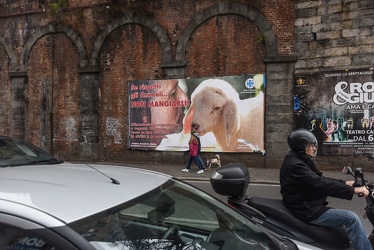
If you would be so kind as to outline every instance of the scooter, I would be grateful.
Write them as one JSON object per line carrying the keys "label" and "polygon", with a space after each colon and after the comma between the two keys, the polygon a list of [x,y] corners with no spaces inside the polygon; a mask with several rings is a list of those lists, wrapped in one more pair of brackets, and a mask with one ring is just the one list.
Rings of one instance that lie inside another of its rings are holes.
{"label": "scooter", "polygon": [[[246,193],[250,180],[250,176],[246,166],[239,163],[231,163],[217,169],[212,175],[210,179],[211,184],[214,191],[219,194],[228,197],[228,204],[235,209],[239,211],[255,223],[262,226],[276,234],[308,244],[323,249],[338,250],[343,250],[354,249],[350,245],[350,241],[343,227],[336,228],[313,225],[301,221],[294,217],[284,205],[282,199],[274,199],[258,197],[247,197]],[[368,184],[361,169],[357,168],[354,173],[350,167],[344,167],[342,173],[351,174],[355,179],[355,186],[361,186],[366,185],[370,191],[370,195],[366,198],[367,204],[365,208],[366,216],[374,227],[374,183]],[[374,247],[374,229],[368,238]]]}

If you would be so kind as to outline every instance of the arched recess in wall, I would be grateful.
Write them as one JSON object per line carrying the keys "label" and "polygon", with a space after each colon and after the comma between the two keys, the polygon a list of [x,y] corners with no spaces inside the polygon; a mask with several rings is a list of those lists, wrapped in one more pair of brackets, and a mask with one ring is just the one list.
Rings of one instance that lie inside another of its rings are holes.
{"label": "arched recess in wall", "polygon": [[3,45],[5,47],[5,51],[6,51],[10,60],[10,70],[12,71],[16,71],[17,69],[17,63],[16,54],[11,44],[8,39],[9,38],[0,38],[0,45]]}
{"label": "arched recess in wall", "polygon": [[38,39],[47,34],[54,33],[64,33],[67,37],[71,39],[77,49],[79,56],[80,62],[80,67],[86,67],[88,62],[87,59],[87,53],[83,41],[77,32],[71,28],[67,26],[62,24],[51,23],[35,31],[34,35],[26,42],[21,56],[21,63],[20,65],[21,71],[25,71],[29,54],[33,45],[35,44]]}
{"label": "arched recess in wall", "polygon": [[171,62],[171,48],[170,41],[166,33],[162,27],[158,22],[151,18],[132,13],[129,13],[114,20],[107,25],[98,35],[94,44],[92,55],[92,63],[93,67],[98,65],[98,59],[100,54],[101,48],[106,38],[112,31],[121,26],[127,24],[134,23],[142,25],[148,28],[155,34],[159,41],[162,51],[163,62]]}
{"label": "arched recess in wall", "polygon": [[185,62],[186,50],[187,45],[190,38],[194,31],[205,21],[210,18],[217,15],[236,14],[244,17],[250,20],[261,30],[262,34],[266,37],[265,42],[267,56],[277,56],[277,42],[276,37],[270,23],[267,20],[261,13],[254,9],[253,9],[246,5],[226,2],[221,2],[214,6],[208,8],[201,12],[193,19],[189,23],[183,31],[179,39],[176,51],[176,61]]}

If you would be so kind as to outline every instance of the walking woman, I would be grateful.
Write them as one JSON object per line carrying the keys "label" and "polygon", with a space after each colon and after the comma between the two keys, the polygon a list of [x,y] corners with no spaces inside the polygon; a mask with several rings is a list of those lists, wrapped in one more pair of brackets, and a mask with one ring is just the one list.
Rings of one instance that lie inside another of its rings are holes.
{"label": "walking woman", "polygon": [[195,135],[191,133],[191,137],[189,143],[189,155],[190,155],[188,163],[186,167],[181,171],[185,172],[189,172],[192,162],[193,161],[196,163],[199,168],[199,171],[196,173],[200,174],[204,173],[204,166],[202,166],[200,161],[198,160],[199,146],[198,141]]}

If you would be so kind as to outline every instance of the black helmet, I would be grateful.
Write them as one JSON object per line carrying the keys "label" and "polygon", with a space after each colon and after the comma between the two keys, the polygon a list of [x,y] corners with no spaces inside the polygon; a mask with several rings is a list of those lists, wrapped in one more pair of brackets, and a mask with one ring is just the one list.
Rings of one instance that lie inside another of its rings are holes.
{"label": "black helmet", "polygon": [[305,153],[306,148],[308,144],[314,144],[317,148],[317,140],[314,134],[308,130],[306,129],[297,129],[289,133],[287,142],[290,148],[291,149],[295,152],[300,154]]}

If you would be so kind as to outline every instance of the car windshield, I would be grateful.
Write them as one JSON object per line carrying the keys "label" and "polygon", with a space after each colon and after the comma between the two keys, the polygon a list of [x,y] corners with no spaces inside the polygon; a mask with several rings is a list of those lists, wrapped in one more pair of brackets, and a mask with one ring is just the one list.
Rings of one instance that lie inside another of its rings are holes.
{"label": "car windshield", "polygon": [[63,161],[60,161],[43,150],[29,143],[9,137],[0,137],[0,167],[10,167],[27,165],[34,164],[44,164],[48,163],[49,164],[60,163]]}
{"label": "car windshield", "polygon": [[170,180],[165,184],[133,200],[124,203],[118,206],[69,224],[72,228],[87,240],[97,249],[119,250],[132,249],[136,250],[149,249],[209,249],[279,249],[271,238],[256,225],[223,203],[197,189],[193,188],[189,185],[177,180]]}

